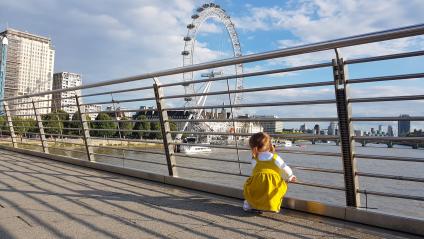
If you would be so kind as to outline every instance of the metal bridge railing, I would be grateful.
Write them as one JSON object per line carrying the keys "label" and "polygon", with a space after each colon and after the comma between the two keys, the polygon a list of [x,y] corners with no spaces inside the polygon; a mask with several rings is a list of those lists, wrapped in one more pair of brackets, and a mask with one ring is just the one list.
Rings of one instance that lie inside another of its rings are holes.
{"label": "metal bridge railing", "polygon": [[[234,150],[247,152],[249,149],[239,138],[248,137],[253,133],[231,132],[212,132],[182,131],[175,127],[176,124],[207,122],[324,122],[339,121],[340,135],[283,134],[271,133],[274,138],[290,140],[333,141],[340,147],[334,152],[325,152],[290,149],[278,150],[285,155],[304,155],[340,158],[341,168],[327,168],[293,164],[294,169],[312,174],[319,173],[343,176],[343,184],[337,184],[300,180],[296,186],[318,188],[344,192],[345,206],[359,208],[364,206],[360,199],[363,194],[424,202],[424,196],[371,190],[359,187],[360,177],[393,180],[405,182],[424,183],[424,178],[358,171],[357,160],[376,160],[395,161],[405,163],[424,163],[424,158],[407,157],[402,155],[396,156],[360,154],[355,153],[355,142],[374,140],[410,142],[419,145],[424,145],[424,137],[379,137],[355,136],[353,130],[355,122],[398,121],[405,118],[394,116],[353,117],[351,110],[352,106],[363,103],[424,100],[424,95],[408,95],[377,97],[351,98],[348,90],[350,85],[376,82],[399,81],[424,77],[424,73],[415,73],[352,79],[348,79],[347,68],[351,65],[423,56],[424,50],[347,60],[343,59],[338,49],[382,41],[424,35],[424,24],[350,37],[217,61],[172,69],[76,87],[15,97],[1,100],[5,114],[1,130],[0,142],[6,142],[11,147],[35,150],[49,154],[57,154],[91,161],[144,170],[152,170],[172,176],[186,177],[178,171],[184,170],[234,176],[243,181],[249,174],[244,166],[250,163],[244,160],[222,157],[199,155],[188,155],[176,152],[177,146],[204,146],[203,144],[185,143],[174,139],[176,134],[211,135],[233,137],[235,144],[225,145],[207,145],[213,149]],[[335,50],[334,58],[329,62],[262,71],[184,82],[160,83],[160,78],[170,76],[180,79],[180,74],[238,64],[263,61],[272,59],[322,51]],[[337,111],[337,116],[323,117],[235,118],[189,119],[184,116],[180,118],[169,118],[168,111],[191,111],[199,109],[231,109],[308,106],[327,105]],[[318,69],[326,69],[332,72],[327,81],[295,84],[279,84],[271,86],[247,88],[240,90],[223,90],[192,94],[181,94],[172,89],[189,84],[197,84],[209,82],[222,82],[238,78],[264,77],[281,73],[298,72]],[[310,88],[329,87],[335,94],[327,99],[258,102],[235,104],[213,104],[202,106],[183,107],[178,105],[185,97],[230,95],[240,93],[252,93]],[[53,93],[70,92],[75,96],[65,98],[75,102],[56,106],[58,100],[53,98]],[[214,166],[198,166],[206,161],[221,164],[226,163],[230,166],[221,171]],[[78,109],[70,114],[62,111],[51,111],[52,106],[56,109],[72,106]],[[94,110],[85,110],[91,105],[111,105],[110,109]],[[424,121],[424,116],[412,116],[407,120],[416,121]],[[191,164],[185,164],[183,159],[198,160]],[[77,90],[82,90],[92,93],[78,95]],[[156,165],[158,168],[153,169],[145,165]],[[150,108],[138,108],[143,105]],[[127,116],[130,112],[136,116]],[[115,90],[105,87],[112,86]]]}

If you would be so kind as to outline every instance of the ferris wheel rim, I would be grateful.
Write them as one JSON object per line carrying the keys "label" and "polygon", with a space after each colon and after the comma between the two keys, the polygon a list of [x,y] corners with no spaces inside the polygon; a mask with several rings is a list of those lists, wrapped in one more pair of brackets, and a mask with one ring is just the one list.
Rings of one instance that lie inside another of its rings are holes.
{"label": "ferris wheel rim", "polygon": [[[197,13],[192,16],[192,22],[187,25],[188,30],[187,34],[184,38],[185,43],[184,45],[184,49],[182,53],[183,57],[183,66],[191,65],[193,64],[194,48],[196,41],[197,33],[201,26],[205,21],[209,19],[214,18],[220,21],[225,27],[227,33],[230,38],[234,57],[238,57],[242,56],[240,43],[238,37],[235,26],[231,20],[230,16],[218,5],[212,3],[210,4],[205,4],[201,7],[197,9]],[[235,90],[243,90],[243,78],[235,78]],[[183,81],[190,81],[194,80],[193,76],[193,72],[183,73]],[[237,75],[243,74],[243,64],[234,65],[236,74]],[[241,93],[235,93],[232,104],[238,104],[241,100]],[[190,90],[189,85],[184,85],[186,92]],[[191,91],[195,92],[194,87]]]}

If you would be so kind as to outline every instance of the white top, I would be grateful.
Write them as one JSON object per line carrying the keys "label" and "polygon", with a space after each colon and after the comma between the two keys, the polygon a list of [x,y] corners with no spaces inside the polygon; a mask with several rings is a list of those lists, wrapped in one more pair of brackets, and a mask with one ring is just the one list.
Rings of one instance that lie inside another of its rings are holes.
{"label": "white top", "polygon": [[[282,174],[281,176],[285,179],[290,181],[294,175],[291,169],[284,161],[280,156],[277,156],[276,160],[274,161],[276,166],[282,169]],[[263,161],[268,161],[273,159],[274,154],[268,151],[264,152],[260,152],[258,155],[258,160]],[[256,164],[256,160],[252,158],[251,164],[252,162],[252,168],[254,168]]]}

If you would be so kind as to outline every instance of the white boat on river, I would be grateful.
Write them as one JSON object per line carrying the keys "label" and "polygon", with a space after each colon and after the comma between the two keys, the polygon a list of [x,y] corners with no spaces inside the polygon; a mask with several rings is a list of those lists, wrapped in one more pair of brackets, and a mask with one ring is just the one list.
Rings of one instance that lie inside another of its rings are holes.
{"label": "white boat on river", "polygon": [[[207,146],[211,144],[209,143],[198,143],[198,145],[183,145],[185,144],[179,145],[179,152],[187,154],[194,154],[201,153],[210,152],[212,151],[210,147]],[[183,140],[183,143],[192,144],[196,144],[196,140],[197,141],[195,137],[188,137]]]}

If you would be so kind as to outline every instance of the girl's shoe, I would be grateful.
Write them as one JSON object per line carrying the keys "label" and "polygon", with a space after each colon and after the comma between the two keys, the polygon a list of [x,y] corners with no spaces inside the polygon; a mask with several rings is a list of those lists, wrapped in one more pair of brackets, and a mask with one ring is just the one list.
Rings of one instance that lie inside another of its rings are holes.
{"label": "girl's shoe", "polygon": [[244,200],[243,205],[243,210],[247,212],[250,211],[252,211],[253,207],[252,209],[249,204],[246,200]]}
{"label": "girl's shoe", "polygon": [[252,208],[246,200],[245,199],[243,205],[243,209],[245,212],[249,212],[253,213],[262,214],[263,212],[263,211]]}

